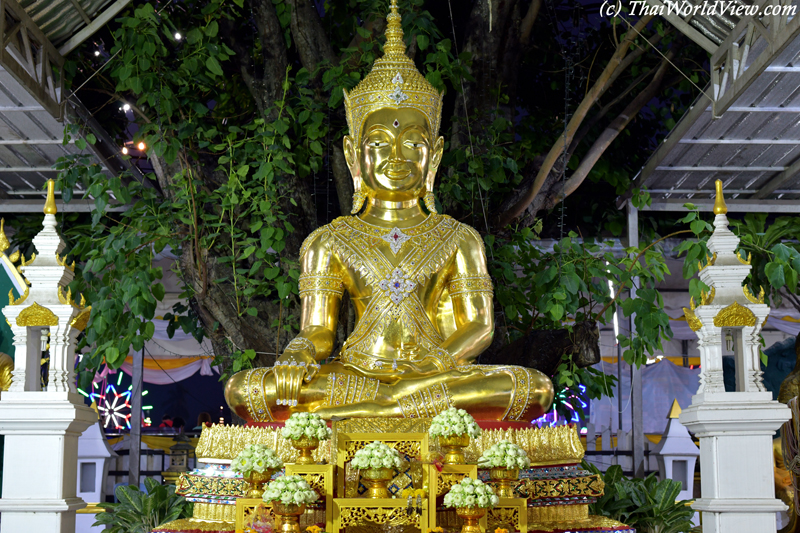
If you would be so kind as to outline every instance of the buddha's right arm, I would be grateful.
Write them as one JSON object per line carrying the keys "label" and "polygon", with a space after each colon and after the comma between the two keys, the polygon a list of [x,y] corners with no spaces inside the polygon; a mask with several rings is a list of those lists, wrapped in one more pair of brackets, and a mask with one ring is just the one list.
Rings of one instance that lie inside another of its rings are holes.
{"label": "buddha's right arm", "polygon": [[301,273],[299,283],[299,292],[302,304],[299,334],[287,346],[283,356],[302,354],[319,361],[328,357],[333,349],[341,300],[344,289],[341,266],[325,243],[327,234],[318,230],[310,235],[301,249]]}

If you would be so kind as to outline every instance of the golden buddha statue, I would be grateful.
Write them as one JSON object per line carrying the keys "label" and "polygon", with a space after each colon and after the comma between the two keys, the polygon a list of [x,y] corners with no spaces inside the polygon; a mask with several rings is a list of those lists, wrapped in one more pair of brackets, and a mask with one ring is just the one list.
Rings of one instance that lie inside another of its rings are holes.
{"label": "golden buddha statue", "polygon": [[[551,405],[554,392],[549,378],[537,370],[513,366],[493,366],[472,364],[491,343],[494,331],[493,294],[482,239],[474,229],[447,216],[437,214],[432,191],[435,175],[442,158],[444,139],[438,136],[443,96],[420,74],[406,52],[396,0],[392,0],[383,57],[377,59],[370,74],[344,97],[350,135],[344,138],[344,153],[355,184],[353,216],[341,217],[313,232],[301,246],[299,291],[302,304],[300,332],[288,345],[273,367],[240,372],[230,378],[225,389],[226,402],[237,415],[249,421],[281,421],[295,412],[315,412],[324,417],[431,417],[452,406],[466,410],[479,420],[529,421],[542,415]],[[333,363],[319,365],[333,350],[341,297],[347,289],[356,311],[356,324]]]}

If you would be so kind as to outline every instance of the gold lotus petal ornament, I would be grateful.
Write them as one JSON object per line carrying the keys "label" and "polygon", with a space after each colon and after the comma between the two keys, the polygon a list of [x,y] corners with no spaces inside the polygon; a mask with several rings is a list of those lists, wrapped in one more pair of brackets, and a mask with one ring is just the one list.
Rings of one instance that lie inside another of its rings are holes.
{"label": "gold lotus petal ornament", "polygon": [[20,305],[25,301],[29,294],[29,287],[26,286],[24,291],[22,295],[17,299],[14,298],[13,293],[13,289],[9,290],[9,305]]}
{"label": "gold lotus petal ornament", "polygon": [[765,304],[765,291],[762,285],[760,288],[760,291],[757,297],[752,293],[747,285],[743,285],[743,293],[747,300],[755,304]]}
{"label": "gold lotus petal ornament", "polygon": [[737,250],[736,254],[737,258],[741,264],[746,265],[750,265],[751,263],[752,257],[750,252],[747,253],[747,257],[746,261],[742,255],[741,256],[741,251]]}

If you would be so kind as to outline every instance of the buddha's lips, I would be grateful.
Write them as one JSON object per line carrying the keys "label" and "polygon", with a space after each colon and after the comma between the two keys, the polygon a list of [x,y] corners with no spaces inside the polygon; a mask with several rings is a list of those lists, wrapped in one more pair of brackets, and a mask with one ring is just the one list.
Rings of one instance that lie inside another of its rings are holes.
{"label": "buddha's lips", "polygon": [[386,176],[393,180],[400,180],[405,178],[411,174],[411,171],[405,166],[399,166],[401,167],[390,168],[392,167],[387,168],[385,172]]}

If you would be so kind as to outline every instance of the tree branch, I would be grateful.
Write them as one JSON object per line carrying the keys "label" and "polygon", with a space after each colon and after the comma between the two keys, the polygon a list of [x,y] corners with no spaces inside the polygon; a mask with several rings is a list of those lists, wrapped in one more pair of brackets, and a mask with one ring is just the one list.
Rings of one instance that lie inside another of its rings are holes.
{"label": "tree branch", "polygon": [[656,96],[671,59],[675,54],[671,51],[658,67],[652,80],[625,108],[616,119],[612,121],[596,140],[587,153],[582,159],[580,165],[564,185],[562,194],[555,199],[554,205],[562,201],[576,190],[583,182],[598,160],[620,133],[649,101]]}
{"label": "tree branch", "polygon": [[[615,71],[627,54],[632,43],[653,17],[649,15],[639,19],[633,30],[627,32],[626,36],[593,86],[576,110],[567,126],[565,134],[567,146],[571,143],[578,128],[597,99],[607,88],[608,83]],[[524,212],[535,198],[558,159],[563,153],[563,137],[559,136],[558,142],[554,143],[549,152],[532,185],[519,202],[498,217],[498,223],[499,227],[505,227]]]}
{"label": "tree branch", "polygon": [[287,0],[291,8],[291,30],[302,64],[312,75],[320,63],[327,61],[333,64],[337,61],[337,57],[322,25],[319,14],[311,0]]}
{"label": "tree branch", "polygon": [[542,0],[532,0],[527,12],[520,25],[520,43],[526,46],[529,42],[531,33],[534,25],[539,13],[542,4]]}

